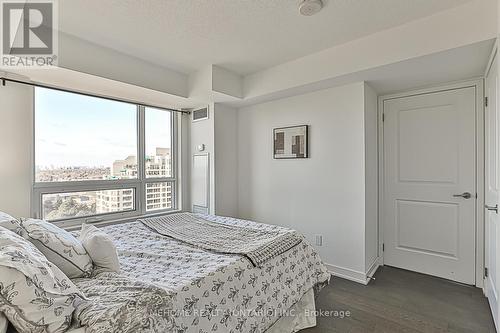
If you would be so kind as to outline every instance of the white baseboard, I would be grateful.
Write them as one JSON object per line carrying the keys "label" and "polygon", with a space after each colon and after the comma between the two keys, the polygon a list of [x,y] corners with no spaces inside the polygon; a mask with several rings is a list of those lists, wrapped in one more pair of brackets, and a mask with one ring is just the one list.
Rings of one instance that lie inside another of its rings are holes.
{"label": "white baseboard", "polygon": [[331,274],[335,276],[349,280],[366,285],[367,283],[366,274],[363,272],[350,269],[341,267],[339,266],[329,264],[325,264]]}
{"label": "white baseboard", "polygon": [[376,258],[367,271],[367,272],[358,271],[330,264],[325,264],[331,274],[335,276],[366,285],[367,285],[376,271],[380,265],[380,258]]}
{"label": "white baseboard", "polygon": [[367,271],[366,276],[368,281],[368,283],[381,265],[381,258],[379,257],[377,257],[369,267]]}

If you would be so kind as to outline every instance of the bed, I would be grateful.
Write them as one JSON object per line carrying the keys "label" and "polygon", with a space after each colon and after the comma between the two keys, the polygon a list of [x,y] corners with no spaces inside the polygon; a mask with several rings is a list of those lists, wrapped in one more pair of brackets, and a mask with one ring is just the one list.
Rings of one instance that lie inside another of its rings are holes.
{"label": "bed", "polygon": [[[109,226],[102,228],[112,238],[117,247],[121,269],[119,278],[141,285],[153,286],[166,295],[169,301],[156,303],[154,293],[149,298],[141,293],[130,298],[146,298],[135,300],[143,306],[126,304],[127,309],[119,314],[115,313],[106,320],[117,320],[113,325],[119,325],[120,317],[129,317],[132,312],[146,319],[153,312],[167,319],[168,325],[155,327],[152,332],[169,331],[178,333],[231,332],[294,332],[304,328],[315,326],[314,307],[315,294],[329,282],[330,275],[315,250],[304,240],[297,245],[257,267],[245,257],[240,255],[214,253],[160,234],[138,221],[129,223]],[[102,283],[117,278],[117,274],[97,272],[90,278],[77,278],[72,281],[97,304],[108,301],[115,295],[116,290],[102,288]],[[202,215],[205,220],[228,225],[285,233],[290,229],[248,221],[216,216]],[[87,313],[80,311],[76,318],[83,326],[102,314],[92,309]],[[97,332],[97,328],[81,327],[70,333]]]}

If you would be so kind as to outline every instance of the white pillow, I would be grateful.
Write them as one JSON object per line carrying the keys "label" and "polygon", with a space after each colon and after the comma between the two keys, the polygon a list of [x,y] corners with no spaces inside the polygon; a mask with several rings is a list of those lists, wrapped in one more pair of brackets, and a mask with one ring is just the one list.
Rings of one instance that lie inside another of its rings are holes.
{"label": "white pillow", "polygon": [[31,243],[15,233],[4,228],[0,227],[0,295],[0,313],[4,314],[16,329],[19,332],[33,333],[38,332],[64,332],[70,327],[74,310],[84,301],[84,297],[71,280],[60,271],[56,266],[49,262],[41,252]]}
{"label": "white pillow", "polygon": [[19,221],[15,218],[8,214],[0,211],[0,226],[8,229],[17,233],[20,226]]}
{"label": "white pillow", "polygon": [[103,231],[92,225],[83,224],[82,227],[79,238],[85,248],[89,254],[95,266],[103,271],[114,272],[120,273],[120,265],[116,248],[110,236]]}
{"label": "white pillow", "polygon": [[4,314],[0,312],[0,333],[6,333],[7,331],[8,325],[8,321]]}
{"label": "white pillow", "polygon": [[46,256],[48,260],[54,264],[66,274],[69,278],[86,277],[91,275],[93,267],[91,258],[79,240],[70,233],[58,227],[51,223],[42,220],[34,219],[21,219],[20,223],[22,227],[22,236],[30,241]]}

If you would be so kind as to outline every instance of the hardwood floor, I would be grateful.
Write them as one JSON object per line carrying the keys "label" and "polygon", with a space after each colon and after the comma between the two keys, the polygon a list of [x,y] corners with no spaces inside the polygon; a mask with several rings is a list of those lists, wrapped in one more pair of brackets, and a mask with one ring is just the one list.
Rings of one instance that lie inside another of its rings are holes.
{"label": "hardwood floor", "polygon": [[469,332],[474,333],[495,332],[493,320],[490,313],[487,300],[482,293],[481,289],[470,286],[461,285],[447,280],[385,266],[379,268],[375,276],[376,280],[372,282],[367,286],[339,278],[333,278],[330,285],[321,292],[317,302],[317,310],[329,311],[333,310],[350,312],[350,316],[338,317],[319,317],[317,327],[301,331],[302,333],[337,332],[347,333],[364,332]]}

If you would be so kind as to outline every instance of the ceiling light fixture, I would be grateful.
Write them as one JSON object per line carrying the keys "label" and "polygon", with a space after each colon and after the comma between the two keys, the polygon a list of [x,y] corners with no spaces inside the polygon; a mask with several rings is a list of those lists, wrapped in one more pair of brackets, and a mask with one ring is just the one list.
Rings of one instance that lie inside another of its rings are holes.
{"label": "ceiling light fixture", "polygon": [[322,9],[323,5],[322,1],[320,0],[304,0],[300,3],[299,8],[300,14],[301,14],[305,16],[311,16],[317,13]]}

